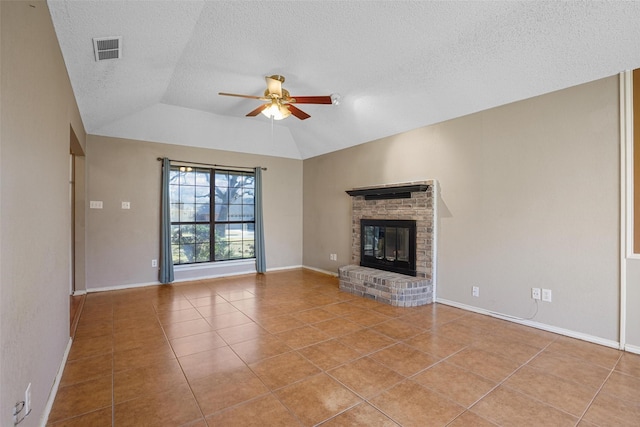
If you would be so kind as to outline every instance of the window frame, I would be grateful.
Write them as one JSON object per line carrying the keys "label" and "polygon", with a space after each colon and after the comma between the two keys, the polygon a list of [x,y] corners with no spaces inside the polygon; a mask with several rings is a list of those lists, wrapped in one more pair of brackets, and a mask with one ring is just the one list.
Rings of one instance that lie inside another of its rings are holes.
{"label": "window frame", "polygon": [[[174,266],[188,266],[255,259],[255,239],[247,239],[255,229],[255,172],[203,166],[191,167],[171,164],[170,187],[170,201],[171,245],[172,261]],[[208,188],[208,212],[198,211],[198,206],[206,206],[207,203],[198,203],[198,188]],[[192,227],[193,240],[188,243],[183,242],[183,227]],[[198,241],[198,225],[208,226],[207,239]],[[240,206],[240,219],[233,220],[228,216],[232,206]],[[183,221],[180,215],[190,209],[184,209],[184,204],[193,206],[192,218]],[[208,185],[198,184],[198,172],[208,174]],[[181,195],[184,187],[192,187],[192,195],[185,197],[191,201],[185,202]],[[182,255],[186,246],[193,247],[190,259],[182,261]],[[175,173],[194,173],[192,177],[180,177],[176,183],[172,182]],[[240,238],[231,239],[230,226],[237,230],[239,224]],[[199,245],[208,245],[207,259],[202,259]],[[217,177],[227,175],[227,187],[219,185]],[[226,243],[226,256],[221,256],[218,252],[222,241]],[[226,201],[218,195],[217,189],[226,188]],[[225,238],[220,239],[217,232],[221,226],[225,226]],[[219,212],[226,207],[226,219],[219,220]],[[229,186],[231,176],[238,176],[235,186]],[[231,203],[231,189],[235,198],[240,198],[240,203]],[[237,247],[240,243],[240,250],[232,251],[231,247]],[[207,220],[198,219],[198,215],[205,215]],[[248,194],[252,203],[245,203]],[[252,206],[252,209],[245,211],[245,206]]]}

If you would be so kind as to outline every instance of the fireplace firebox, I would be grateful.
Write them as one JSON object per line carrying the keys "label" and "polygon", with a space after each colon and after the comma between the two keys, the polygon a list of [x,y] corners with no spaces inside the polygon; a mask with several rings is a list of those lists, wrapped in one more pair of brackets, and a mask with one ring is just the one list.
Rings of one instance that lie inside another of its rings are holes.
{"label": "fireplace firebox", "polygon": [[361,250],[360,265],[366,267],[389,271],[412,276],[417,276],[416,265],[416,220],[395,220],[361,219]]}

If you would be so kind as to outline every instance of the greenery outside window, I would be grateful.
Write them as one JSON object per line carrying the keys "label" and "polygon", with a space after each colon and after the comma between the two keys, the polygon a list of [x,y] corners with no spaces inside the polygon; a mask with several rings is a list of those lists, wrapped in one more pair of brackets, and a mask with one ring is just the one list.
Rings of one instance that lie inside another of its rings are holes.
{"label": "greenery outside window", "polygon": [[172,166],[170,177],[171,227],[172,258],[174,265],[254,258],[254,228],[255,224],[254,209],[254,173],[204,168],[194,168],[182,166]]}

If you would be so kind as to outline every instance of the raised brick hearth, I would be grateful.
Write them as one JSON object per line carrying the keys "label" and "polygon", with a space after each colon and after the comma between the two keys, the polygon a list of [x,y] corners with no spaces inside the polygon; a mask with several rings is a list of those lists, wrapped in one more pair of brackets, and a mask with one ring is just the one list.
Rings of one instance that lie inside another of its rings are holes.
{"label": "raised brick hearth", "polygon": [[[396,306],[417,306],[433,302],[433,283],[434,201],[434,180],[428,180],[401,184],[383,185],[374,188],[383,188],[424,184],[429,187],[424,191],[412,191],[410,198],[371,200],[366,200],[364,195],[352,196],[352,265],[339,267],[340,289],[354,294],[371,298]],[[395,273],[360,266],[361,227],[360,229],[360,219],[409,220],[416,220],[416,265],[417,277],[407,276]],[[366,190],[365,188],[350,191]]]}
{"label": "raised brick hearth", "polygon": [[339,268],[339,275],[340,289],[353,294],[373,299],[393,306],[412,307],[428,304],[433,301],[433,286],[430,279],[416,277],[354,265],[348,265]]}

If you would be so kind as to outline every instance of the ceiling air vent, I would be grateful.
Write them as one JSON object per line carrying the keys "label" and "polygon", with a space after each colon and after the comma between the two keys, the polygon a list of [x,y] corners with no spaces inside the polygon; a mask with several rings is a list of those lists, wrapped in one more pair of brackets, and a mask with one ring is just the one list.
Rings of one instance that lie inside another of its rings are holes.
{"label": "ceiling air vent", "polygon": [[96,61],[100,61],[110,59],[117,59],[121,58],[122,54],[122,37],[105,37],[101,38],[93,38],[95,58]]}

